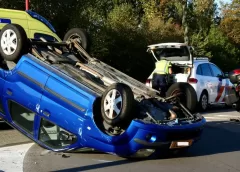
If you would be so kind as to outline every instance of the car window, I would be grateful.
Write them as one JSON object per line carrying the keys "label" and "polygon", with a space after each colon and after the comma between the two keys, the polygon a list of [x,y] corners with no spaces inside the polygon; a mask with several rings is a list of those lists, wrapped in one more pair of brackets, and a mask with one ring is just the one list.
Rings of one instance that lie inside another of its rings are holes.
{"label": "car window", "polygon": [[221,70],[216,66],[212,64],[210,64],[211,68],[213,72],[213,76],[216,77],[222,76],[223,74]]}
{"label": "car window", "polygon": [[40,127],[39,140],[50,147],[56,149],[60,149],[71,145],[75,143],[77,139],[77,137],[71,133],[58,126],[43,118],[42,117]]}
{"label": "car window", "polygon": [[197,68],[197,70],[196,74],[198,75],[202,75],[202,71],[201,66],[200,64]]}
{"label": "car window", "polygon": [[13,122],[15,123],[27,132],[33,135],[34,128],[34,123],[35,113],[29,110],[15,102],[11,101],[9,105],[10,112]]}
{"label": "car window", "polygon": [[202,75],[207,76],[212,76],[211,70],[210,67],[208,63],[203,63],[205,64],[201,64],[202,74]]}

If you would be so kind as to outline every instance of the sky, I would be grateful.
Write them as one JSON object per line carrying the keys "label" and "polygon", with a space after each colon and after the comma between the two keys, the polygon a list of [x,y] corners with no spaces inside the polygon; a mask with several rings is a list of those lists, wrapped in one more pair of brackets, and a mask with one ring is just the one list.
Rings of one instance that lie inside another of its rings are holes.
{"label": "sky", "polygon": [[[224,3],[229,3],[233,0],[215,0],[216,3],[217,1],[218,7],[219,8],[221,8],[220,1],[222,1]],[[216,10],[218,11],[221,16],[221,12],[220,9]]]}

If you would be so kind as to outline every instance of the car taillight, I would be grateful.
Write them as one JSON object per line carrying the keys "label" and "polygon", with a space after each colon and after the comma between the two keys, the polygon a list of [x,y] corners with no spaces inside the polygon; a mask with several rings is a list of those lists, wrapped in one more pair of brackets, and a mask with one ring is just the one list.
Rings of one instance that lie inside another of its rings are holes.
{"label": "car taillight", "polygon": [[199,81],[197,79],[193,78],[189,78],[188,81],[190,83],[197,83]]}
{"label": "car taillight", "polygon": [[236,75],[239,74],[240,74],[240,69],[236,69],[231,72]]}
{"label": "car taillight", "polygon": [[150,86],[151,80],[152,79],[147,79],[145,84],[147,85],[145,86]]}

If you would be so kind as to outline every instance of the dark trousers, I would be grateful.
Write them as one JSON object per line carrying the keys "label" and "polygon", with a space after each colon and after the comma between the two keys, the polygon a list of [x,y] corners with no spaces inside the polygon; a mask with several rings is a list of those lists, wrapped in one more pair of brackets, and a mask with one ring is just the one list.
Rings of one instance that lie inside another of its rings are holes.
{"label": "dark trousers", "polygon": [[159,91],[160,91],[160,96],[165,97],[165,96],[167,89],[167,84],[166,75],[164,74],[155,74],[157,73],[153,74],[152,85],[153,88]]}

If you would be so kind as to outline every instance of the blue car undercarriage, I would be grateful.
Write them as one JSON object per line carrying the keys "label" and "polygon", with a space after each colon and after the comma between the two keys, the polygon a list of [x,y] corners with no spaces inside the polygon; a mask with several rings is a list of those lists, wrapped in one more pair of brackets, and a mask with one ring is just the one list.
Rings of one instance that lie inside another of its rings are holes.
{"label": "blue car undercarriage", "polygon": [[[178,94],[171,97],[163,98],[158,96],[158,91],[152,89],[112,67],[90,56],[77,40],[71,39],[65,42],[58,43],[27,39],[20,26],[16,25],[12,25],[2,29],[1,33],[8,29],[14,32],[19,40],[25,40],[25,42],[19,42],[19,50],[10,55],[5,53],[0,47],[0,53],[3,61],[8,63],[0,68],[0,117],[9,124],[40,145],[48,149],[55,151],[70,151],[82,148],[91,148],[108,153],[124,157],[147,157],[156,154],[160,154],[162,150],[179,150],[187,148],[200,139],[206,120],[199,114],[193,114],[180,102]],[[8,66],[10,56],[15,65],[11,67]],[[0,34],[0,38],[2,41],[2,34]],[[24,46],[28,46],[25,51]]]}

